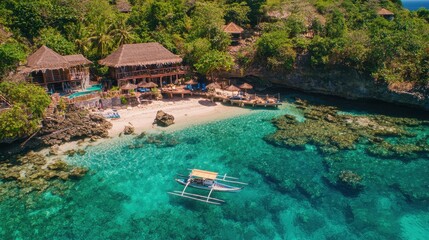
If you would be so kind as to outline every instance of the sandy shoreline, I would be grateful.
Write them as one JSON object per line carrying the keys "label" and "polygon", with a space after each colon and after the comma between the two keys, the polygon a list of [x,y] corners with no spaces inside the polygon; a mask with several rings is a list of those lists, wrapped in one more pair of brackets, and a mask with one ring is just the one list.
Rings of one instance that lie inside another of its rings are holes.
{"label": "sandy shoreline", "polygon": [[[119,137],[124,130],[125,126],[132,125],[135,129],[135,133],[139,134],[143,132],[168,132],[180,130],[189,127],[214,121],[225,119],[250,113],[251,109],[242,108],[235,106],[228,106],[218,102],[212,102],[207,99],[201,98],[175,98],[161,101],[153,101],[152,103],[131,108],[118,110],[120,117],[119,119],[109,120],[113,125],[109,132],[111,138]],[[159,127],[152,124],[158,110],[162,110],[167,113],[173,115],[176,123],[168,127]],[[59,154],[61,155],[66,151],[72,149],[83,149],[89,145],[96,145],[110,139],[99,139],[97,142],[93,143],[86,139],[83,144],[77,144],[77,141],[69,142],[59,146]],[[40,152],[47,155],[49,153],[49,149],[45,149]],[[103,112],[105,113],[113,111],[108,109]]]}

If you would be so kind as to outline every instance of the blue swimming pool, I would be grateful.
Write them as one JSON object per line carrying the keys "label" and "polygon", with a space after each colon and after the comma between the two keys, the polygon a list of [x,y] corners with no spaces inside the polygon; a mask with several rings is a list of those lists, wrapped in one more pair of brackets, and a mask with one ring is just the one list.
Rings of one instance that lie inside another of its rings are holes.
{"label": "blue swimming pool", "polygon": [[100,84],[96,84],[98,85],[93,85],[89,87],[82,91],[74,93],[68,96],[69,99],[72,99],[81,96],[85,95],[90,94],[97,91],[101,91],[102,87]]}

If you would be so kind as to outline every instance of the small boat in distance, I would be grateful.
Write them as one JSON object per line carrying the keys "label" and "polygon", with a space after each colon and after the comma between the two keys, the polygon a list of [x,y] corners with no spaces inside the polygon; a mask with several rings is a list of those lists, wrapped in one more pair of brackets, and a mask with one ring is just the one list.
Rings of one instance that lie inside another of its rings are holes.
{"label": "small boat in distance", "polygon": [[[195,200],[217,205],[225,203],[225,201],[217,198],[210,197],[213,191],[228,192],[236,192],[240,191],[243,187],[232,186],[219,182],[225,182],[237,184],[247,185],[247,183],[236,181],[238,178],[227,176],[227,174],[221,175],[220,179],[218,173],[203,170],[195,169],[191,169],[191,173],[187,176],[183,175],[178,175],[181,177],[174,180],[180,184],[185,185],[184,189],[182,191],[178,191],[168,192],[169,194],[177,196]],[[195,194],[185,192],[187,187],[191,187],[195,188],[209,191],[208,196]]]}

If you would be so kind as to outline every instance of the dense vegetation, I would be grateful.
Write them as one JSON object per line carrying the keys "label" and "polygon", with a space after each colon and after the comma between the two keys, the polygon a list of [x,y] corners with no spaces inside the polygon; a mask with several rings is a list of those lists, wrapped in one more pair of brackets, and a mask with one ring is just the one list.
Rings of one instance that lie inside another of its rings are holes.
{"label": "dense vegetation", "polygon": [[0,141],[28,135],[36,131],[40,126],[40,122],[46,109],[50,103],[50,98],[43,88],[34,86],[35,85],[24,83],[15,83],[7,81],[0,82],[0,95],[6,98],[11,106],[0,113]]}
{"label": "dense vegetation", "polygon": [[[107,55],[124,43],[146,42],[155,41],[159,42],[175,53],[183,56],[186,63],[192,66],[198,73],[212,77],[216,72],[232,69],[235,61],[243,69],[249,67],[262,67],[271,71],[283,73],[293,71],[298,65],[297,59],[309,59],[305,63],[299,63],[318,71],[328,71],[332,69],[354,69],[367,76],[372,76],[375,80],[415,87],[429,85],[429,11],[424,9],[413,12],[403,9],[400,0],[301,0],[160,0],[128,0],[133,10],[129,13],[120,13],[115,6],[116,0],[1,0],[0,5],[0,75],[4,76],[23,62],[28,55],[43,44],[62,54],[81,53],[95,62]],[[231,21],[235,22],[249,30],[253,37],[232,56],[228,51],[230,36],[222,31],[222,25]],[[396,14],[392,21],[377,15],[377,11],[383,6]],[[21,115],[17,112],[32,110],[32,108],[15,109],[7,114]],[[31,120],[25,123],[29,126],[25,131],[33,130],[36,122]],[[13,131],[8,128],[10,132],[1,136],[12,136]],[[104,70],[95,65],[94,70]],[[39,112],[32,117],[41,117]],[[1,120],[8,118],[4,113]],[[13,124],[24,124],[17,121]],[[44,99],[42,106],[46,106]]]}
{"label": "dense vegetation", "polygon": [[[423,9],[416,12],[411,12],[402,8],[400,0],[363,1],[359,0],[309,0],[305,1],[285,0],[217,0],[213,1],[165,0],[130,0],[132,8],[131,13],[120,13],[115,7],[116,0],[90,0],[86,1],[66,0],[5,0],[0,3],[0,25],[13,35],[0,45],[1,73],[5,73],[24,59],[26,54],[43,44],[62,54],[81,53],[93,60],[97,60],[107,55],[121,44],[126,43],[158,41],[172,51],[185,57],[186,62],[194,66],[203,74],[211,73],[210,69],[222,70],[222,66],[207,66],[210,64],[223,62],[215,59],[220,57],[219,51],[225,54],[230,41],[228,35],[222,32],[221,26],[228,22],[233,21],[243,26],[263,31],[262,36],[254,47],[248,48],[238,57],[248,65],[253,64],[261,65],[277,71],[290,71],[294,68],[296,57],[301,54],[310,54],[311,65],[315,68],[348,67],[353,68],[363,73],[372,75],[375,79],[390,82],[407,82],[427,84],[429,80],[428,62],[429,58],[429,11]],[[377,15],[377,11],[383,6],[396,14],[392,22]]]}

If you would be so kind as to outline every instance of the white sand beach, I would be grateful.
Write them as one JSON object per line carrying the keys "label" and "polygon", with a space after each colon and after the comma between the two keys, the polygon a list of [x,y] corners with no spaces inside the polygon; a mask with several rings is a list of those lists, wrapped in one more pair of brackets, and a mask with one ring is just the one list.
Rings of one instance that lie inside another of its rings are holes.
{"label": "white sand beach", "polygon": [[[251,109],[225,105],[218,102],[213,102],[204,98],[175,98],[158,101],[154,101],[148,104],[144,104],[130,108],[117,110],[120,116],[120,119],[109,120],[113,125],[109,132],[111,138],[119,137],[123,133],[125,126],[132,125],[135,129],[135,133],[139,134],[143,132],[148,132],[175,131],[196,125],[229,118],[251,113]],[[173,115],[176,123],[168,127],[160,127],[152,124],[158,110],[162,110],[167,113]],[[79,145],[75,142],[69,142],[59,146],[59,154],[63,153],[68,150],[73,149],[82,149],[89,145],[99,144],[109,139],[100,139],[96,142],[92,144],[87,138],[84,143]],[[47,154],[50,150],[45,148],[41,153]],[[104,113],[112,112],[112,109],[106,109]]]}
{"label": "white sand beach", "polygon": [[[211,102],[210,100],[202,98],[186,98],[184,99],[178,98],[159,101],[154,101],[149,104],[131,108],[132,109],[123,109],[116,111],[120,114],[120,119],[110,120],[113,126],[109,133],[110,137],[115,137],[122,133],[126,125],[132,125],[135,129],[135,133],[139,134],[143,131],[152,131],[156,130],[165,131],[173,131],[182,129],[191,126],[217,120],[224,119],[248,113],[250,113],[251,109],[242,108],[235,106],[230,106],[224,105],[218,102]],[[158,110],[162,110],[167,113],[173,115],[176,123],[168,127],[160,127],[152,124]],[[108,112],[112,110],[107,110],[104,112]]]}

